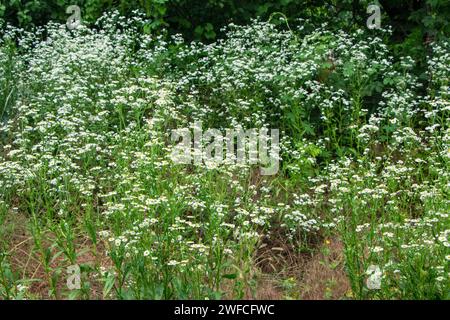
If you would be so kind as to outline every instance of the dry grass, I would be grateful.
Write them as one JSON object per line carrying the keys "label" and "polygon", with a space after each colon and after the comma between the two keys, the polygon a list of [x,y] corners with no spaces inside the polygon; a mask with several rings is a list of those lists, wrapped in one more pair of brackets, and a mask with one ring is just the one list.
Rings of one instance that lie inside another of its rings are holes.
{"label": "dry grass", "polygon": [[302,298],[308,300],[337,299],[344,298],[351,288],[346,274],[344,268],[343,245],[338,239],[333,239],[325,242],[325,243],[320,253],[312,257],[312,258],[305,266],[303,272],[303,277],[301,283]]}
{"label": "dry grass", "polygon": [[[30,279],[25,285],[28,287],[28,294],[37,299],[51,299],[55,297],[49,295],[50,286],[49,281],[49,276],[57,276],[57,298],[68,295],[67,280],[68,275],[66,271],[70,264],[58,250],[56,246],[52,246],[54,235],[49,234],[45,237],[48,239],[44,245],[51,248],[53,260],[50,265],[52,271],[51,275],[47,274],[42,264],[41,254],[35,250],[32,236],[27,228],[27,222],[26,217],[18,214],[15,218],[17,219],[13,229],[9,231],[9,248],[8,253],[11,263],[13,271],[18,272],[21,279]],[[96,270],[97,266],[108,267],[112,264],[106,254],[106,249],[101,245],[97,246],[97,255],[92,254],[92,243],[87,239],[78,239],[76,242],[77,248],[77,264],[86,266],[92,270]],[[99,282],[94,271],[84,275],[83,279],[89,281],[90,287],[90,299],[102,299],[103,284]]]}
{"label": "dry grass", "polygon": [[258,267],[259,274],[255,293],[246,295],[246,299],[303,299],[308,300],[343,299],[350,290],[350,285],[344,267],[343,244],[337,239],[326,240],[323,242],[316,239],[308,246],[314,248],[312,253],[302,253],[296,252],[293,247],[280,238],[269,243],[263,243],[258,250],[256,267]]}

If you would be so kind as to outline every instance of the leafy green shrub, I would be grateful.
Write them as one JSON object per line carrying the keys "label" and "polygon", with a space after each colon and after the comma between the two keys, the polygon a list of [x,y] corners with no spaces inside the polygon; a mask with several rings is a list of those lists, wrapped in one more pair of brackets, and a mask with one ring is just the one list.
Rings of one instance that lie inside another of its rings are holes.
{"label": "leafy green shrub", "polygon": [[[122,15],[132,16],[135,9],[145,13],[147,17],[152,19],[148,27],[152,31],[169,28],[172,33],[183,33],[187,38],[194,39],[212,40],[220,33],[220,29],[232,22],[236,24],[244,24],[255,18],[267,19],[275,12],[280,12],[286,15],[292,24],[296,24],[296,18],[310,19],[315,25],[326,22],[332,27],[338,29],[349,29],[352,25],[364,26],[368,17],[366,7],[373,2],[368,0],[322,1],[311,2],[307,1],[281,0],[260,1],[236,0],[112,0],[34,0],[30,1],[16,0],[6,0],[0,6],[0,17],[16,26],[27,27],[31,25],[43,25],[52,19],[62,23],[67,19],[66,8],[70,5],[79,5],[82,11],[83,20],[87,23],[94,23],[104,12],[118,10]],[[435,0],[419,1],[409,0],[407,1],[384,1],[374,2],[381,5],[383,16],[383,25],[392,24],[394,28],[394,38],[405,53],[411,55],[413,51],[422,50],[425,36],[440,37],[449,35],[449,24],[447,18],[450,12],[450,6],[447,0]]]}

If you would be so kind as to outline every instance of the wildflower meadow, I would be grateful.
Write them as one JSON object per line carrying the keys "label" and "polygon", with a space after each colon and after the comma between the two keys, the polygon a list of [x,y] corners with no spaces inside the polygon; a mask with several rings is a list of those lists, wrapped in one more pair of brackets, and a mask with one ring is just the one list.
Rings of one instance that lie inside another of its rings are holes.
{"label": "wildflower meadow", "polygon": [[[392,43],[398,29],[372,17],[364,10],[359,27],[343,29],[327,21],[276,15],[264,18],[250,17],[245,24],[228,21],[217,28],[204,25],[196,31],[199,38],[164,30],[163,13],[105,11],[92,22],[74,23],[78,14],[87,16],[84,6],[71,23],[55,20],[28,27],[2,16],[0,9],[0,299],[198,299],[329,299],[450,300],[450,39],[442,36],[425,39],[419,52]],[[63,9],[60,16],[70,17]]]}

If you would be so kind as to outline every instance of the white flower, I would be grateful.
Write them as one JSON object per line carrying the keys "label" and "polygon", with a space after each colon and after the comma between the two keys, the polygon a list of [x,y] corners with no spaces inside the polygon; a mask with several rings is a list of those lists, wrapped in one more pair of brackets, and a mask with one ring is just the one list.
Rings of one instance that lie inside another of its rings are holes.
{"label": "white flower", "polygon": [[377,253],[382,252],[384,249],[381,247],[377,246],[373,248],[372,251],[372,252]]}
{"label": "white flower", "polygon": [[170,260],[167,265],[170,266],[175,266],[179,264],[179,262],[175,260]]}

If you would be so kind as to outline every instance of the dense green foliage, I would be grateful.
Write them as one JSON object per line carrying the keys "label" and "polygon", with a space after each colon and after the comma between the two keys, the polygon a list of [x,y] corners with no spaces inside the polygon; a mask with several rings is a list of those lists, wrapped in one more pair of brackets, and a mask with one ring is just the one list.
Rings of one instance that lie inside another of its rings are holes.
{"label": "dense green foliage", "polygon": [[151,20],[149,27],[153,30],[158,30],[165,26],[174,33],[180,32],[189,38],[194,37],[206,39],[214,39],[222,27],[232,22],[238,24],[248,23],[252,18],[260,17],[267,20],[273,12],[283,12],[294,25],[297,18],[307,18],[315,22],[329,22],[330,26],[338,28],[349,27],[355,24],[363,26],[367,18],[366,8],[371,2],[382,6],[384,23],[393,26],[397,37],[403,40],[407,38],[411,41],[421,38],[427,33],[432,35],[449,34],[450,28],[448,20],[450,13],[450,3],[445,0],[405,0],[386,1],[350,0],[339,1],[329,0],[308,1],[304,0],[259,0],[255,1],[241,0],[111,0],[35,0],[28,1],[18,0],[2,0],[0,6],[0,17],[12,24],[24,27],[32,25],[43,25],[52,20],[63,22],[67,19],[66,8],[70,5],[75,4],[81,7],[83,20],[88,23],[95,22],[106,10],[118,10],[122,15],[131,16],[134,10],[139,10],[145,13]]}

